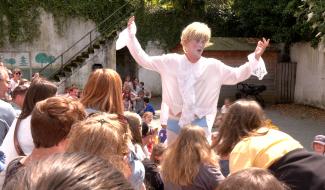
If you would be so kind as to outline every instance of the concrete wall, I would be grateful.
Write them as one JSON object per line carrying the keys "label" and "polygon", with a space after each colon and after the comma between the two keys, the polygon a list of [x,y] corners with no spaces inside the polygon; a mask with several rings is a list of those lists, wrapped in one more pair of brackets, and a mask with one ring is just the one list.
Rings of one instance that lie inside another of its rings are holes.
{"label": "concrete wall", "polygon": [[297,70],[295,92],[295,102],[314,106],[319,107],[325,109],[325,51],[323,43],[319,47],[315,49],[311,48],[309,43],[297,43],[291,46],[290,52],[291,60],[297,62]]}
{"label": "concrete wall", "polygon": [[[140,66],[138,66],[138,73],[139,81],[143,81],[145,85],[145,88],[149,89],[151,92],[153,96],[161,95],[162,90],[161,79],[160,74],[156,72],[145,69]],[[152,56],[155,55],[161,55],[165,53],[163,49],[161,48],[160,47],[158,42],[148,42],[147,46],[146,46],[145,50],[147,54]]]}
{"label": "concrete wall", "polygon": [[[52,14],[43,11],[40,16],[41,17],[40,34],[32,43],[14,44],[6,44],[0,48],[0,56],[3,56],[3,61],[7,67],[11,69],[16,67],[20,67],[24,72],[24,78],[29,78],[33,71],[39,69],[46,65],[52,60],[63,52],[88,32],[95,27],[95,23],[93,22],[82,19],[74,18],[67,19],[65,25],[64,23],[62,34],[59,34]],[[63,57],[65,62],[67,60],[85,45],[89,43],[89,39],[82,41],[76,47],[72,49]]]}

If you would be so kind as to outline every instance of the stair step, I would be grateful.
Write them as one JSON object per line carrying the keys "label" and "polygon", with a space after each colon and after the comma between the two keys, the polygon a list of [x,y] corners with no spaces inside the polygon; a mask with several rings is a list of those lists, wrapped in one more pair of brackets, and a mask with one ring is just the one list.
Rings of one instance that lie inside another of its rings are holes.
{"label": "stair step", "polygon": [[88,49],[88,53],[91,54],[95,53],[94,52],[94,48],[93,47],[89,47]]}
{"label": "stair step", "polygon": [[88,52],[84,52],[80,55],[84,58],[89,58],[89,53]]}
{"label": "stair step", "polygon": [[78,56],[77,56],[75,60],[78,62],[82,63],[85,59],[86,58],[82,58],[84,57],[80,55]]}
{"label": "stair step", "polygon": [[100,39],[99,42],[99,44],[103,45],[106,44],[106,39]]}

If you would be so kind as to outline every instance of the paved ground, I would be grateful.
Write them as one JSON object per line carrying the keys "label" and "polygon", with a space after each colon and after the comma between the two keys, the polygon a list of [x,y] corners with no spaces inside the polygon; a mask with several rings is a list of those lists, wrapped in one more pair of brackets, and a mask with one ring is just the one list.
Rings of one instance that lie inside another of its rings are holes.
{"label": "paved ground", "polygon": [[271,108],[267,108],[266,113],[267,117],[271,118],[274,124],[276,124],[280,129],[280,130],[285,132],[289,134],[301,143],[306,149],[311,150],[311,144],[315,135],[320,134],[325,134],[325,121],[321,120],[306,118],[298,116],[292,116],[285,114],[284,114],[277,110]]}
{"label": "paved ground", "polygon": [[[325,119],[319,119],[310,117],[306,117],[306,115],[302,116],[298,114],[289,114],[282,111],[273,107],[269,107],[265,109],[267,117],[271,119],[273,123],[279,127],[281,131],[283,131],[289,134],[301,143],[306,149],[311,150],[311,144],[315,135],[320,134],[325,134]],[[160,125],[159,120],[161,98],[153,98],[152,103],[157,111],[157,115],[154,120],[152,124]],[[304,112],[308,112],[308,106]],[[289,110],[291,113],[295,111]]]}

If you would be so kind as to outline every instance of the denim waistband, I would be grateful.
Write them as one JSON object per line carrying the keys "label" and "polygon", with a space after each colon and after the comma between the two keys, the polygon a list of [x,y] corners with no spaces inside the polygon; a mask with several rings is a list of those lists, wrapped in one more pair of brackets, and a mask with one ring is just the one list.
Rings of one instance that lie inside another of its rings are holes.
{"label": "denim waistband", "polygon": [[[180,120],[174,119],[168,119],[167,124],[167,129],[174,132],[174,133],[179,134],[181,129],[182,128],[178,125],[179,121]],[[207,127],[208,127],[206,119],[206,117],[201,117],[203,118],[198,118],[191,122],[192,125],[196,125],[204,128]]]}

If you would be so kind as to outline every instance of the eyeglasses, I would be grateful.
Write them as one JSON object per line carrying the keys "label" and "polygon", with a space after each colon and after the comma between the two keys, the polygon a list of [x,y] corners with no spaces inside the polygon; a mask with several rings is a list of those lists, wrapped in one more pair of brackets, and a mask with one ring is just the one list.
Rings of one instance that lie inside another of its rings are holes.
{"label": "eyeglasses", "polygon": [[13,74],[19,75],[23,74],[21,72],[17,72]]}

